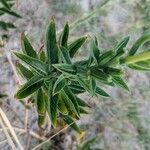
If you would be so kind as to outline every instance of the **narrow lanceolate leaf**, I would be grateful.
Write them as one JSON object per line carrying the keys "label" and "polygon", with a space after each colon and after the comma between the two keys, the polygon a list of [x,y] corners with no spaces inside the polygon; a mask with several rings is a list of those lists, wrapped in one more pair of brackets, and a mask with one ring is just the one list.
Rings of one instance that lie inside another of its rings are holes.
{"label": "narrow lanceolate leaf", "polygon": [[94,78],[92,77],[90,77],[90,90],[93,97],[95,95],[96,87],[96,82]]}
{"label": "narrow lanceolate leaf", "polygon": [[78,97],[76,97],[77,101],[79,106],[84,107],[90,107],[89,104],[88,104],[83,100]]}
{"label": "narrow lanceolate leaf", "polygon": [[103,66],[109,62],[113,57],[114,59],[115,54],[114,51],[110,50],[112,51],[108,51],[99,56],[98,61],[99,66]]}
{"label": "narrow lanceolate leaf", "polygon": [[1,2],[3,5],[4,6],[8,9],[10,9],[10,6],[6,0],[1,0]]}
{"label": "narrow lanceolate leaf", "polygon": [[78,76],[77,78],[76,76],[76,78],[80,85],[81,86],[87,91],[91,94],[92,94],[91,90],[90,89],[89,81],[85,80]]}
{"label": "narrow lanceolate leaf", "polygon": [[37,110],[39,115],[43,115],[44,116],[46,112],[46,107],[45,103],[44,94],[41,88],[40,88],[37,93]]}
{"label": "narrow lanceolate leaf", "polygon": [[55,82],[53,88],[53,95],[57,94],[58,93],[66,86],[67,82],[65,78],[64,79],[64,75],[60,75],[56,81]]}
{"label": "narrow lanceolate leaf", "polygon": [[78,94],[86,92],[85,91],[85,89],[77,82],[71,82],[71,85],[70,83],[69,87],[74,94]]}
{"label": "narrow lanceolate leaf", "polygon": [[110,79],[109,75],[105,73],[99,69],[95,68],[92,68],[91,71],[91,76],[98,80],[99,81],[105,83],[112,82],[108,80],[110,80]]}
{"label": "narrow lanceolate leaf", "polygon": [[68,110],[68,112],[76,114],[78,117],[78,114],[74,105],[71,100],[68,96],[65,91],[62,91],[60,94],[62,99],[64,102]]}
{"label": "narrow lanceolate leaf", "polygon": [[49,23],[46,34],[46,46],[48,58],[48,61],[50,72],[52,68],[51,68],[52,66],[50,65],[57,63],[58,61],[58,48],[56,44],[57,44],[56,39],[56,32],[55,23],[53,19],[50,21],[50,25]]}
{"label": "narrow lanceolate leaf", "polygon": [[41,61],[37,59],[24,54],[16,52],[13,53],[20,59],[27,64],[28,64],[28,66],[32,67],[38,74],[47,75],[47,71],[48,69],[46,64]]}
{"label": "narrow lanceolate leaf", "polygon": [[45,50],[44,52],[43,50],[39,52],[39,57],[42,62],[46,62],[46,57]]}
{"label": "narrow lanceolate leaf", "polygon": [[83,114],[88,114],[90,112],[87,112],[84,108],[80,107],[79,106],[80,113]]}
{"label": "narrow lanceolate leaf", "polygon": [[33,77],[34,75],[30,70],[20,63],[17,63],[17,68],[19,72],[24,78],[29,79]]}
{"label": "narrow lanceolate leaf", "polygon": [[62,33],[62,34],[61,38],[62,36],[61,41],[61,45],[65,47],[67,47],[68,38],[69,34],[69,27],[68,22],[67,22]]}
{"label": "narrow lanceolate leaf", "polygon": [[78,132],[80,135],[81,131],[80,129],[71,117],[67,115],[63,115],[63,120],[72,128],[77,132]]}
{"label": "narrow lanceolate leaf", "polygon": [[68,114],[68,110],[65,104],[65,103],[62,98],[60,94],[59,96],[58,100],[59,98],[58,107],[59,110],[62,114],[67,115]]}
{"label": "narrow lanceolate leaf", "polygon": [[68,87],[65,87],[64,90],[66,94],[73,104],[78,115],[79,118],[80,115],[79,108],[76,97],[75,96]]}
{"label": "narrow lanceolate leaf", "polygon": [[58,96],[51,96],[50,101],[50,117],[53,127],[56,127],[57,123],[57,117],[58,103]]}
{"label": "narrow lanceolate leaf", "polygon": [[141,71],[149,71],[150,70],[150,66],[149,68],[144,66],[138,65],[140,64],[134,63],[136,64],[132,64],[128,65],[128,67],[134,70]]}
{"label": "narrow lanceolate leaf", "polygon": [[96,93],[101,96],[106,97],[110,97],[110,95],[100,88],[98,87],[96,87]]}
{"label": "narrow lanceolate leaf", "polygon": [[42,115],[38,115],[38,124],[40,128],[44,128],[46,121],[46,114],[44,115],[40,116]]}
{"label": "narrow lanceolate leaf", "polygon": [[9,14],[10,15],[20,18],[21,18],[21,16],[13,11],[8,9],[4,7],[2,7],[1,9],[0,7],[0,12]]}
{"label": "narrow lanceolate leaf", "polygon": [[97,46],[95,40],[92,39],[90,45],[91,54],[93,58],[97,65],[98,62],[98,60],[100,53],[100,51]]}
{"label": "narrow lanceolate leaf", "polygon": [[21,99],[25,98],[30,95],[36,91],[40,88],[41,88],[41,87],[44,83],[44,79],[40,76],[36,76],[38,75],[34,76],[26,83],[19,89],[15,96],[16,96],[17,99]]}
{"label": "narrow lanceolate leaf", "polygon": [[[44,97],[46,105],[46,109],[48,113],[50,119],[51,114],[50,109],[50,99],[52,94],[53,84],[53,80],[50,80],[49,83],[44,83],[43,89],[44,89],[44,94],[43,92],[44,96]],[[46,88],[44,88],[44,87],[45,87]]]}
{"label": "narrow lanceolate leaf", "polygon": [[76,73],[76,67],[74,65],[68,64],[58,63],[60,64],[53,64],[53,67],[57,69],[59,71],[66,74],[75,75]]}
{"label": "narrow lanceolate leaf", "polygon": [[71,60],[68,49],[64,48],[66,47],[60,46],[60,48],[63,60],[64,63],[71,64]]}
{"label": "narrow lanceolate leaf", "polygon": [[112,79],[115,84],[120,87],[121,87],[126,90],[129,91],[129,89],[127,85],[124,80],[120,77],[116,76],[112,76]]}
{"label": "narrow lanceolate leaf", "polygon": [[146,35],[141,36],[135,43],[130,50],[129,53],[130,56],[135,54],[139,48],[141,46],[148,41],[150,41],[150,33],[148,36],[148,34],[144,34]]}
{"label": "narrow lanceolate leaf", "polygon": [[108,67],[107,67],[103,69],[106,74],[112,75],[119,76],[123,75],[123,71],[120,69]]}
{"label": "narrow lanceolate leaf", "polygon": [[128,37],[130,36],[126,37],[116,46],[115,50],[118,54],[121,50],[122,51],[123,48],[126,47],[126,46],[129,41],[130,37]]}
{"label": "narrow lanceolate leaf", "polygon": [[88,37],[82,37],[76,40],[68,46],[69,51],[70,55],[70,57],[73,57],[79,49],[85,42],[87,38]]}
{"label": "narrow lanceolate leaf", "polygon": [[22,33],[21,38],[21,43],[22,49],[24,53],[31,57],[36,58],[38,57],[37,54],[30,43],[28,39],[24,33]]}

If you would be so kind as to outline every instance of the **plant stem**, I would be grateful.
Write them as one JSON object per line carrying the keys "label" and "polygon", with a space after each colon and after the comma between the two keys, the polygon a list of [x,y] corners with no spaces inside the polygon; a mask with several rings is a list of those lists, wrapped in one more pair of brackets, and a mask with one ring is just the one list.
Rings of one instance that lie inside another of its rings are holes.
{"label": "plant stem", "polygon": [[124,59],[120,61],[120,64],[128,64],[126,65],[131,64],[132,64],[137,62],[149,60],[150,58],[150,51],[148,51],[146,52],[132,56],[129,56]]}

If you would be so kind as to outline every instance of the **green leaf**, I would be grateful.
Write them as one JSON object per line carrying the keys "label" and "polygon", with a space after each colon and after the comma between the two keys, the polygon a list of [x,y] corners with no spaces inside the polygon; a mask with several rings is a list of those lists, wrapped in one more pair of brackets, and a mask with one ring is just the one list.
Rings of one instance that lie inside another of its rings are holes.
{"label": "green leaf", "polygon": [[78,50],[85,42],[87,38],[88,37],[82,37],[76,40],[68,46],[69,51],[70,55],[71,58],[75,55]]}
{"label": "green leaf", "polygon": [[141,71],[150,71],[150,67],[146,67],[138,64],[136,63],[134,64],[132,64],[128,65],[128,67],[134,70]]}
{"label": "green leaf", "polygon": [[46,46],[48,58],[48,63],[50,71],[49,69],[50,72],[52,68],[51,68],[52,66],[50,65],[57,63],[58,61],[58,48],[56,44],[57,44],[56,39],[56,29],[54,20],[53,19],[50,21],[50,25],[49,23],[46,34]]}
{"label": "green leaf", "polygon": [[80,85],[78,82],[71,82],[71,85],[70,83],[69,87],[74,94],[78,94],[86,92],[85,91],[85,89],[81,86]]}
{"label": "green leaf", "polygon": [[21,18],[21,16],[15,12],[6,8],[2,7],[1,9],[0,7],[0,12],[9,14],[10,15],[20,18]]}
{"label": "green leaf", "polygon": [[38,126],[42,128],[43,128],[44,124],[45,126],[46,119],[46,115],[42,116],[44,115],[40,116],[42,115],[38,115]]}
{"label": "green leaf", "polygon": [[76,109],[72,101],[65,91],[62,90],[60,94],[61,94],[61,97],[65,104],[67,109],[68,109],[68,112],[72,113],[72,112],[78,116],[79,116],[77,111],[76,110]]}
{"label": "green leaf", "polygon": [[130,37],[128,37],[130,36],[126,37],[118,44],[117,45],[115,49],[116,52],[118,53],[123,50],[124,46],[125,48],[126,46],[129,41]]}
{"label": "green leaf", "polygon": [[89,83],[89,81],[85,80],[78,76],[76,78],[80,85],[87,91],[91,94],[92,94]]}
{"label": "green leaf", "polygon": [[58,102],[58,96],[57,95],[53,96],[50,95],[50,114],[51,122],[54,128],[56,127],[57,123],[57,116]]}
{"label": "green leaf", "polygon": [[61,46],[67,47],[68,38],[69,34],[69,27],[68,22],[67,22],[62,33],[61,44]]}
{"label": "green leaf", "polygon": [[[83,143],[80,149],[78,150],[91,150],[91,145],[94,144],[95,140],[96,142],[96,138],[95,137]],[[101,150],[100,148],[99,150]]]}
{"label": "green leaf", "polygon": [[150,41],[150,34],[146,34],[142,36],[141,36],[135,43],[132,47],[129,52],[130,57],[131,56],[135,54],[139,48],[141,46],[148,41]]}
{"label": "green leaf", "polygon": [[100,70],[101,69],[95,68],[94,67],[90,69],[92,70],[89,72],[91,72],[91,76],[95,78],[97,80],[103,83],[110,83],[111,82],[110,77],[109,75]]}
{"label": "green leaf", "polygon": [[53,64],[53,67],[57,69],[59,71],[63,73],[71,75],[75,75],[76,73],[76,67],[74,65],[68,64],[58,63],[60,64]]}
{"label": "green leaf", "polygon": [[106,74],[112,75],[119,76],[123,75],[123,71],[120,69],[107,67],[103,69]]}
{"label": "green leaf", "polygon": [[24,54],[16,52],[14,52],[15,55],[24,62],[34,69],[38,74],[47,75],[47,73],[48,71],[47,72],[48,69],[46,64],[45,64],[41,61],[37,59]]}
{"label": "green leaf", "polygon": [[34,58],[38,58],[37,54],[30,43],[28,39],[24,33],[22,33],[21,36],[21,44],[23,52],[29,56]]}
{"label": "green leaf", "polygon": [[71,64],[71,59],[69,53],[69,52],[65,47],[61,46],[60,48],[63,59],[63,62],[69,64]]}
{"label": "green leaf", "polygon": [[78,97],[76,97],[77,101],[79,106],[86,107],[90,107],[89,104],[88,104],[84,101]]}
{"label": "green leaf", "polygon": [[37,110],[39,115],[43,115],[44,116],[46,112],[46,106],[43,92],[41,88],[40,88],[37,93]]}
{"label": "green leaf", "polygon": [[12,23],[8,22],[0,21],[0,28],[6,31],[8,31],[9,28],[16,28]]}
{"label": "green leaf", "polygon": [[16,96],[17,99],[23,99],[32,94],[40,88],[41,88],[41,87],[44,83],[44,81],[42,77],[40,76],[36,76],[38,75],[34,76],[26,83],[19,89],[15,96]]}
{"label": "green leaf", "polygon": [[96,83],[95,79],[92,78],[94,77],[90,77],[90,90],[93,97],[95,95],[96,87]]}
{"label": "green leaf", "polygon": [[78,132],[80,135],[81,131],[80,129],[71,117],[67,115],[63,115],[63,120],[72,128],[77,132]]}
{"label": "green leaf", "polygon": [[39,52],[39,57],[42,62],[46,62],[46,55],[44,51],[43,50]]}
{"label": "green leaf", "polygon": [[115,54],[113,50],[109,50],[111,51],[108,51],[99,56],[98,61],[99,66],[103,66],[109,62],[113,57],[114,59]]}
{"label": "green leaf", "polygon": [[60,94],[58,100],[59,98],[58,107],[58,108],[61,113],[65,115],[68,115],[68,110]]}
{"label": "green leaf", "polygon": [[2,0],[0,1],[3,5],[3,6],[7,8],[8,9],[10,9],[10,5],[8,4],[6,0]]}
{"label": "green leaf", "polygon": [[64,90],[66,94],[73,104],[75,108],[76,112],[77,115],[80,116],[79,108],[76,97],[75,96],[67,86],[64,88]]}
{"label": "green leaf", "polygon": [[100,56],[100,51],[97,46],[96,43],[96,41],[92,39],[91,40],[90,45],[91,55],[92,57],[96,63],[97,64],[98,64],[99,54]]}
{"label": "green leaf", "polygon": [[17,68],[19,72],[24,78],[29,79],[33,77],[34,75],[31,71],[20,63],[18,61],[17,66]]}
{"label": "green leaf", "polygon": [[120,77],[116,76],[112,76],[112,79],[115,84],[120,87],[121,87],[126,90],[129,91],[129,89],[127,85],[124,80]]}
{"label": "green leaf", "polygon": [[60,92],[67,84],[66,80],[63,75],[60,75],[56,81],[55,82],[53,88],[53,95],[54,95]]}
{"label": "green leaf", "polygon": [[80,107],[79,106],[79,110],[81,114],[89,114],[89,112],[87,112],[84,108]]}
{"label": "green leaf", "polygon": [[100,95],[101,96],[106,97],[110,97],[110,95],[105,92],[105,91],[98,87],[96,87],[96,93]]}

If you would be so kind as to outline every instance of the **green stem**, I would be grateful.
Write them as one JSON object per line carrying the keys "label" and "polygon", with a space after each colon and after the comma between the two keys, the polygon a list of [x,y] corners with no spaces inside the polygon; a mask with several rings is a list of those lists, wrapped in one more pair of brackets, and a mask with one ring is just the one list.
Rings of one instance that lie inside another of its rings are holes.
{"label": "green stem", "polygon": [[150,51],[148,51],[141,54],[138,54],[133,56],[129,56],[124,59],[120,61],[120,64],[132,64],[137,62],[149,60],[150,58]]}

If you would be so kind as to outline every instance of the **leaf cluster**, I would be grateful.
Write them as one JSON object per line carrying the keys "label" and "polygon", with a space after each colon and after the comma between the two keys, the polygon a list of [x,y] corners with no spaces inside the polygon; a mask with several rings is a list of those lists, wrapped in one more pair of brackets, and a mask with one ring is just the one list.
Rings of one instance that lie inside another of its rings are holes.
{"label": "leaf cluster", "polygon": [[[17,99],[23,99],[30,96],[37,107],[38,116],[38,123],[41,128],[44,125],[46,120],[46,114],[48,114],[51,121],[53,127],[55,127],[59,124],[68,124],[75,130],[80,133],[81,131],[74,121],[80,118],[81,114],[87,114],[87,107],[91,107],[77,95],[82,93],[87,92],[93,96],[101,96],[106,98],[110,95],[102,89],[100,85],[117,86],[129,91],[129,89],[126,83],[123,78],[124,76],[124,66],[128,66],[134,69],[136,68],[132,66],[137,64],[141,67],[148,68],[144,70],[150,70],[150,56],[149,51],[141,54],[135,55],[139,47],[147,41],[150,40],[150,35],[145,35],[139,38],[131,48],[127,49],[127,44],[129,41],[129,37],[126,37],[117,44],[112,50],[108,50],[102,51],[98,44],[98,41],[96,37],[90,37],[85,36],[77,38],[75,41],[71,42],[69,40],[69,26],[67,22],[64,27],[64,28],[59,37],[57,37],[56,32],[56,27],[54,19],[52,19],[49,24],[47,28],[46,33],[45,46],[39,52],[35,51],[30,42],[24,33],[22,34],[21,38],[22,48],[22,52],[14,52],[14,54],[22,61],[18,63],[17,68],[19,72],[27,81],[24,85],[21,86],[15,95]],[[73,61],[73,59],[80,48],[84,45],[87,40],[89,37],[90,44],[90,53],[89,57],[83,60],[77,61]]]}
{"label": "leaf cluster", "polygon": [[[12,10],[12,8],[14,4],[14,0],[0,0],[0,16],[2,16],[6,14],[19,18],[21,18],[21,16],[19,14]],[[7,31],[10,29],[16,28],[14,24],[12,22],[8,22],[1,20],[0,21],[0,30]],[[8,37],[7,34],[3,34],[1,38],[4,39]]]}

